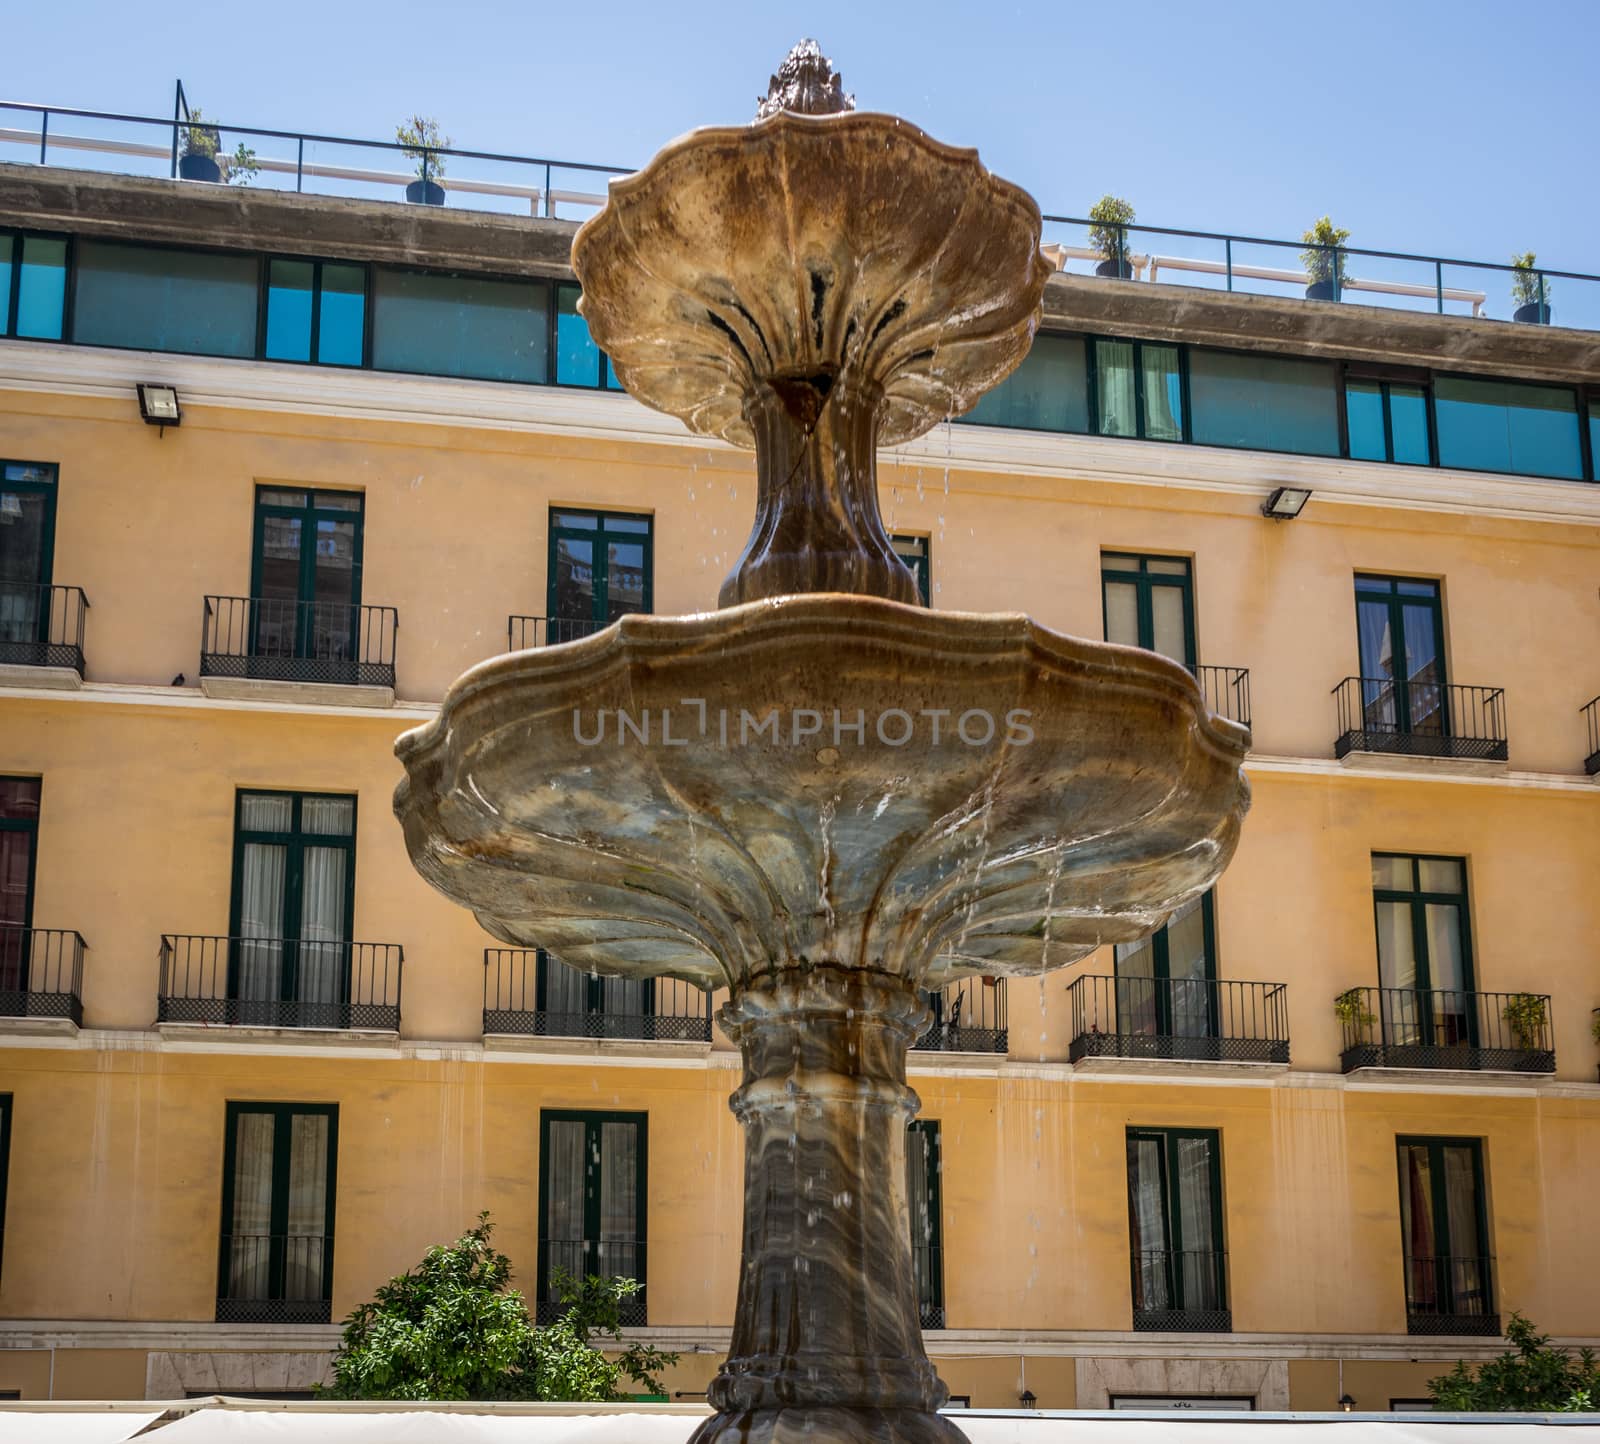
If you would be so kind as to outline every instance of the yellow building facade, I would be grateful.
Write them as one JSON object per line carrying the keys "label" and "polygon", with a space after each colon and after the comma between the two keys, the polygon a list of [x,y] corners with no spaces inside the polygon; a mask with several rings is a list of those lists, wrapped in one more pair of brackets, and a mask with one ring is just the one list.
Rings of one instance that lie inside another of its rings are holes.
{"label": "yellow building facade", "polygon": [[[396,736],[432,716],[454,677],[512,644],[545,645],[624,612],[708,609],[747,534],[755,481],[748,456],[694,439],[611,386],[572,309],[567,224],[0,166],[0,464],[0,1198],[0,1391],[31,1399],[303,1392],[323,1377],[343,1315],[486,1208],[532,1296],[563,1261],[641,1276],[640,1330],[681,1355],[667,1388],[697,1398],[726,1350],[737,1276],[743,1141],[727,1107],[738,1057],[710,1020],[716,1002],[675,984],[610,986],[501,946],[414,875],[390,809]],[[1237,857],[1209,900],[1154,938],[1028,982],[964,983],[942,996],[910,1070],[925,1127],[908,1153],[927,1347],[954,1394],[977,1404],[1105,1407],[1129,1400],[1378,1408],[1426,1398],[1425,1379],[1492,1351],[1512,1309],[1561,1339],[1600,1343],[1595,1230],[1600,809],[1583,706],[1600,688],[1600,495],[1592,484],[1600,354],[1587,333],[1061,274],[1050,282],[1041,347],[988,410],[884,457],[882,510],[936,609],[1023,612],[1063,632],[1162,648],[1197,670],[1214,706],[1252,725],[1252,808]],[[178,424],[146,424],[139,386],[172,388]],[[1311,493],[1292,521],[1262,515],[1281,487]]]}

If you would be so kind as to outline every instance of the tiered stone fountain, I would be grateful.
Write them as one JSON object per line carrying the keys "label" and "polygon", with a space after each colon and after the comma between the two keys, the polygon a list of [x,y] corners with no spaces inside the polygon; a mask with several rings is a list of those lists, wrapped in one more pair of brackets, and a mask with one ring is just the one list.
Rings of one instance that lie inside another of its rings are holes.
{"label": "tiered stone fountain", "polygon": [[743,1257],[730,1355],[709,1392],[716,1413],[694,1437],[708,1441],[962,1441],[919,1335],[904,1184],[904,1127],[919,1103],[906,1081],[906,1050],[928,1021],[922,993],[966,974],[1033,975],[1146,933],[1217,878],[1231,856],[1248,801],[1245,730],[1209,714],[1190,675],[1157,654],[1061,636],[1019,616],[924,611],[880,520],[875,453],[963,412],[1020,363],[1032,342],[1047,274],[1036,203],[978,162],[893,116],[859,113],[810,41],[787,59],[753,125],[696,130],[623,179],[573,243],[585,317],[628,392],[700,433],[755,450],[759,484],[754,528],[713,612],[679,618],[632,616],[583,641],[494,658],[456,681],[437,719],[399,739],[406,772],[395,803],[415,865],[430,883],[472,908],[491,935],[602,973],[673,976],[729,991],[718,1021],[742,1051],[745,1075],[731,1102],[747,1137]]}

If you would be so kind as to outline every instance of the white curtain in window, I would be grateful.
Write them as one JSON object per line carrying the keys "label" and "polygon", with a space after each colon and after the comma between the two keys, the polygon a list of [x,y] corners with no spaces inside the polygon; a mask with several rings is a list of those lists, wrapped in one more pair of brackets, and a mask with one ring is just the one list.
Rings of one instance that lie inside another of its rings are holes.
{"label": "white curtain in window", "polygon": [[241,879],[238,997],[252,1001],[275,1000],[281,996],[286,866],[287,848],[279,844],[245,843]]}
{"label": "white curtain in window", "polygon": [[329,1118],[322,1114],[295,1114],[292,1119],[286,1228],[284,1298],[296,1300],[321,1299],[324,1291],[324,1265],[327,1224],[327,1183]]}
{"label": "white curtain in window", "polygon": [[[584,1199],[586,1164],[585,1123],[575,1120],[551,1120],[546,1130],[546,1210],[542,1229],[550,1275],[560,1268],[581,1279],[587,1271],[584,1242]],[[553,1288],[547,1294],[552,1299],[557,1296]]]}
{"label": "white curtain in window", "polygon": [[1167,440],[1181,440],[1181,387],[1178,352],[1175,347],[1143,343],[1141,350],[1144,389],[1145,429],[1144,434],[1148,439]]}
{"label": "white curtain in window", "polygon": [[1196,898],[1173,915],[1166,928],[1171,996],[1172,1034],[1177,1037],[1208,1037],[1212,1032],[1211,993],[1204,921],[1204,898]]}
{"label": "white curtain in window", "polygon": [[308,1003],[330,1004],[340,1002],[346,980],[348,951],[345,937],[348,855],[344,848],[308,847],[304,848],[297,1000]]}
{"label": "white curtain in window", "polygon": [[1123,1035],[1154,1036],[1157,1029],[1154,934],[1132,943],[1116,945],[1114,950],[1117,1012],[1115,1031]]}
{"label": "white curtain in window", "polygon": [[587,974],[554,958],[546,956],[542,961],[544,973],[544,1008],[548,1013],[580,1015],[586,1010]]}
{"label": "white curtain in window", "polygon": [[1162,1145],[1155,1139],[1129,1139],[1127,1146],[1131,1211],[1132,1246],[1137,1284],[1134,1308],[1141,1310],[1160,1310],[1172,1307],[1167,1281],[1167,1244],[1162,1205]]}
{"label": "white curtain in window", "polygon": [[270,1296],[270,1244],[272,1177],[275,1119],[273,1114],[242,1112],[236,1115],[232,1216],[229,1220],[229,1297],[239,1299],[263,1299]]}
{"label": "white curtain in window", "polygon": [[598,1273],[604,1277],[632,1277],[643,1283],[643,1262],[639,1252],[637,1124],[605,1121],[601,1127],[600,1186],[600,1243],[598,1253]]}
{"label": "white curtain in window", "polygon": [[1181,1275],[1183,1283],[1183,1308],[1192,1311],[1221,1309],[1220,1271],[1221,1261],[1215,1250],[1210,1138],[1180,1138],[1176,1140],[1179,1221],[1183,1244]]}
{"label": "white curtain in window", "polygon": [[1104,435],[1132,437],[1137,435],[1137,422],[1135,394],[1134,348],[1131,342],[1096,341],[1096,389],[1099,432]]}

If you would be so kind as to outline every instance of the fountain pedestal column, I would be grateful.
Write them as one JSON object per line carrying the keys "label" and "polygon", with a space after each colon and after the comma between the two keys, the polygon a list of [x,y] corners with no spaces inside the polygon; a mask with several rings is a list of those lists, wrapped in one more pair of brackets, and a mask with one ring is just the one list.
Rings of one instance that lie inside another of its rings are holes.
{"label": "fountain pedestal column", "polygon": [[948,1395],[923,1350],[908,1231],[905,1189],[905,1133],[919,1102],[905,1080],[907,1049],[930,1017],[917,992],[898,976],[830,965],[796,965],[761,974],[736,991],[719,1019],[744,1056],[744,1080],[730,1104],[747,1131],[743,1257],[730,1355],[708,1392],[717,1415],[698,1430],[690,1444],[860,1441],[875,1444],[960,1444],[966,1436],[935,1412]]}

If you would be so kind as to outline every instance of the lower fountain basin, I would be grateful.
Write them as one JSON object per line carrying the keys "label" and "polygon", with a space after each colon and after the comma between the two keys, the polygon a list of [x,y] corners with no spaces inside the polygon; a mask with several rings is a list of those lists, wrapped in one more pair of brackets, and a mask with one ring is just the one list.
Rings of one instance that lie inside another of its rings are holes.
{"label": "lower fountain basin", "polygon": [[491,934],[515,946],[544,946],[579,968],[735,985],[774,965],[814,962],[887,971],[924,986],[964,973],[1009,974],[1063,966],[1102,944],[1139,938],[1215,879],[1232,855],[1250,793],[1240,771],[1249,732],[1208,712],[1189,673],[1154,653],[1062,636],[1019,616],[945,613],[867,597],[813,593],[680,618],[632,616],[581,642],[501,656],[469,671],[449,691],[438,718],[398,740],[407,775],[394,800],[414,863],[432,885],[472,907]]}

